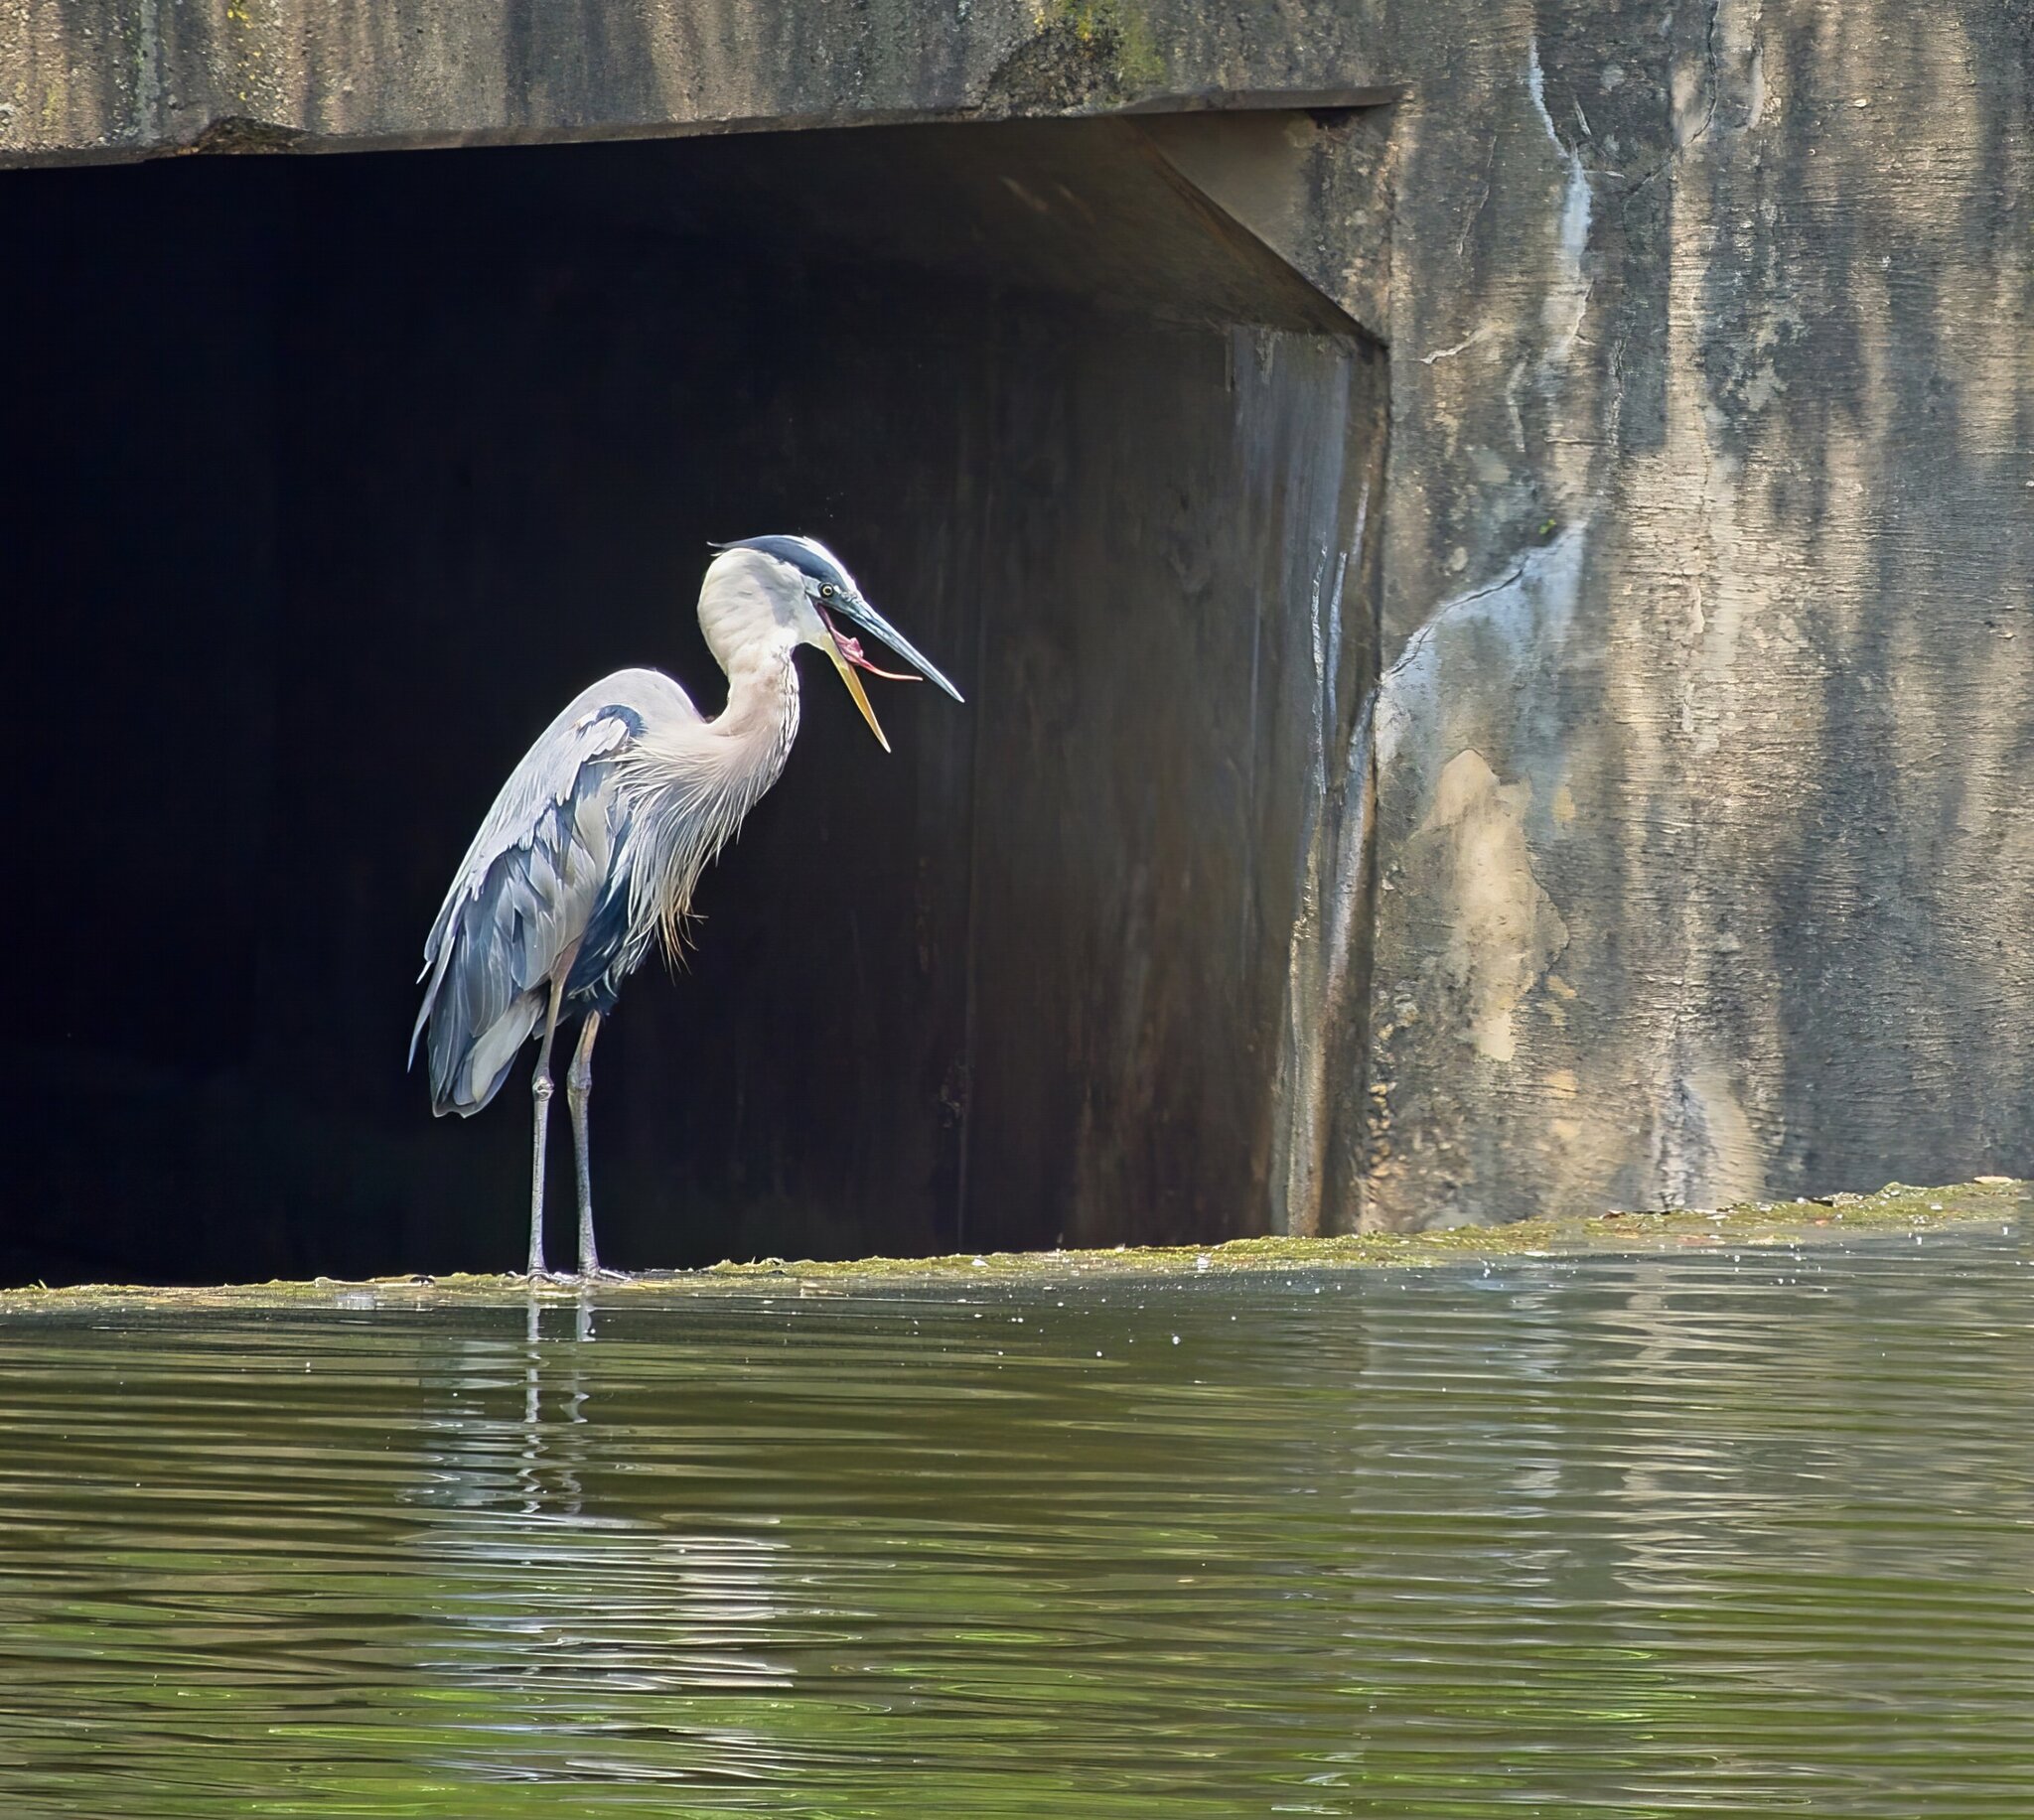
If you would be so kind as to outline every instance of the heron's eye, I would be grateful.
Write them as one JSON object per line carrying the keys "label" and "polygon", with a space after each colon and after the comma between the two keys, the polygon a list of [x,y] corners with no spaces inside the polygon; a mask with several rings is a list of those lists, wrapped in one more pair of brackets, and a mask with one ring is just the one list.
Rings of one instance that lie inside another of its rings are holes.
{"label": "heron's eye", "polygon": [[819,594],[822,599],[830,599],[834,597],[836,591],[834,585],[829,583],[822,583],[819,589]]}

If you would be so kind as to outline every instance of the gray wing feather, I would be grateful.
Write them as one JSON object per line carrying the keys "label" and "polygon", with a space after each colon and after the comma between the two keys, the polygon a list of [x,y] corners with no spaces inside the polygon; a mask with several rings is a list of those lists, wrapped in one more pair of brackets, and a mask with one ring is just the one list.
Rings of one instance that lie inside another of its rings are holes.
{"label": "gray wing feather", "polygon": [[554,972],[569,959],[611,884],[626,842],[628,807],[618,782],[616,762],[652,724],[700,719],[682,689],[656,671],[623,671],[584,691],[557,718],[512,770],[464,858],[426,940],[422,978],[427,984],[410,1046],[411,1061],[426,1031],[434,1112],[476,1113],[497,1093],[520,1046],[542,1020]]}

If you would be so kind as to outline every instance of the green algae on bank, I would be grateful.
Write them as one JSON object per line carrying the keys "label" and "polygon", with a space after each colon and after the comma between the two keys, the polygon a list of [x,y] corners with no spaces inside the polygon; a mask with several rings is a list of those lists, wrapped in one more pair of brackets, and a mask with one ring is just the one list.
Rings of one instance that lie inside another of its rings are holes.
{"label": "green algae on bank", "polygon": [[[1496,1226],[1464,1226],[1411,1234],[1372,1233],[1326,1237],[1259,1237],[1213,1245],[953,1255],[930,1258],[726,1262],[694,1271],[651,1271],[597,1288],[604,1301],[640,1296],[781,1292],[843,1294],[907,1282],[935,1287],[983,1282],[1071,1281],[1090,1278],[1428,1266],[1562,1255],[1667,1253],[1701,1247],[1797,1247],[1836,1242],[1861,1234],[1913,1233],[1989,1224],[2020,1226],[2034,1206],[2034,1183],[1987,1176],[1965,1184],[1929,1189],[1892,1184],[1875,1193],[1740,1205],[1724,1209],[1614,1212],[1588,1217],[1551,1217]],[[581,1296],[587,1287],[571,1281],[533,1285],[507,1273],[345,1280],[326,1278],[197,1288],[97,1285],[0,1290],[0,1315],[52,1310],[298,1306],[422,1308],[442,1304],[480,1305]]]}

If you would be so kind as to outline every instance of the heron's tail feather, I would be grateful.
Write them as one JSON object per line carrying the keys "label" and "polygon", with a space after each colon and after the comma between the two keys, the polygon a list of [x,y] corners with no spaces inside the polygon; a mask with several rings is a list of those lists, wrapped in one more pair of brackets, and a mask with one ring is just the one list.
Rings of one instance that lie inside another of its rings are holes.
{"label": "heron's tail feather", "polygon": [[434,1114],[470,1116],[490,1104],[511,1068],[519,1049],[539,1023],[548,1002],[548,987],[542,979],[524,986],[498,947],[470,942],[470,931],[456,921],[433,959],[431,978],[411,1040],[412,1058],[420,1040],[426,1051]]}
{"label": "heron's tail feather", "polygon": [[438,1116],[452,1111],[468,1117],[486,1107],[496,1095],[512,1066],[521,1046],[529,1039],[545,1009],[545,995],[533,992],[519,997],[501,1017],[466,1046],[463,1053],[449,1058],[454,1063],[443,1082],[439,1077],[433,1042],[433,1110]]}

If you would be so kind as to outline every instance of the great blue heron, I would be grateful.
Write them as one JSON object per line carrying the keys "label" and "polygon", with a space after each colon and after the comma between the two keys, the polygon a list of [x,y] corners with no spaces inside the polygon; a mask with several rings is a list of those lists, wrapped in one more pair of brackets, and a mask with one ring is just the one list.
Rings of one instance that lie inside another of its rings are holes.
{"label": "great blue heron", "polygon": [[528,1273],[543,1277],[542,1216],[551,1049],[560,1019],[584,1014],[566,1082],[577,1164],[580,1274],[602,1275],[593,1224],[587,1116],[591,1053],[603,1018],[658,936],[674,948],[700,873],[781,773],[799,727],[799,701],[794,654],[800,644],[825,650],[878,741],[890,750],[855,670],[911,681],[871,664],[842,620],[871,633],[957,701],[960,692],[870,606],[841,562],[814,539],[774,534],[719,546],[702,583],[697,614],[710,650],[728,677],[727,706],[707,720],[672,679],[653,669],[625,669],[586,689],[563,710],[509,774],[459,869],[425,944],[424,997],[410,1045],[411,1061],[425,1031],[434,1113],[473,1115],[497,1094],[523,1043],[541,1027],[535,1073]]}

